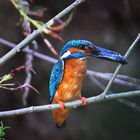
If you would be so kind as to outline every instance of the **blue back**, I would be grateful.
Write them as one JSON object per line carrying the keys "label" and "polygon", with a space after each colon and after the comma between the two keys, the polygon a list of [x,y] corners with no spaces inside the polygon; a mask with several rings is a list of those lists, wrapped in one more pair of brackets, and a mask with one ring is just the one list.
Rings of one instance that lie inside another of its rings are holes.
{"label": "blue back", "polygon": [[63,70],[64,64],[63,60],[58,60],[58,61],[53,67],[50,78],[49,89],[50,93],[49,91],[50,95],[50,102],[52,102],[54,96],[58,86],[59,86],[60,83],[63,76]]}

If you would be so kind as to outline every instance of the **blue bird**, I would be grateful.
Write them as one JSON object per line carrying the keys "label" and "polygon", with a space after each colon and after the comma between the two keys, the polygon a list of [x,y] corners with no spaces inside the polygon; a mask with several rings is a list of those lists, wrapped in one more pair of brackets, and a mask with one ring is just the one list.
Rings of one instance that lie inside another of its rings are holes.
{"label": "blue bird", "polygon": [[49,86],[50,96],[50,100],[52,104],[60,103],[61,109],[57,109],[52,111],[52,115],[54,119],[55,123],[58,128],[62,127],[65,123],[67,118],[70,111],[70,109],[64,108],[64,102],[72,101],[77,99],[81,99],[84,106],[86,103],[86,98],[81,96],[81,91],[83,84],[84,78],[86,74],[87,66],[87,58],[91,58],[93,57],[110,60],[116,62],[123,64],[127,64],[127,61],[123,56],[118,53],[117,52],[102,48],[97,46],[91,42],[84,40],[73,40],[66,43],[60,53],[60,58],[56,64],[54,66],[51,73]]}

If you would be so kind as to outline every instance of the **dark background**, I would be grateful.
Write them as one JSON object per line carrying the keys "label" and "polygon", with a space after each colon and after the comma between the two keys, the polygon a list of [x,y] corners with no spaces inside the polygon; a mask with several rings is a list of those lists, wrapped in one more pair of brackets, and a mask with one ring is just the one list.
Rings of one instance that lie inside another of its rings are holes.
{"label": "dark background", "polygon": [[[56,129],[52,119],[50,112],[36,113],[29,114],[20,116],[1,119],[5,125],[11,128],[6,130],[6,140],[47,140],[53,139],[62,140],[66,139],[69,140],[85,139],[92,140],[107,140],[111,139],[118,140],[140,140],[140,113],[134,109],[126,106],[115,101],[109,101],[111,102],[96,104],[97,105],[92,104],[72,110],[68,120],[66,128],[62,132]],[[67,28],[63,31],[62,35],[66,41],[74,39],[85,39],[93,42],[103,47],[117,51],[124,55],[125,53],[138,34],[140,27],[140,0],[87,0],[84,4],[79,7],[76,11],[72,21]],[[28,106],[49,104],[49,98],[48,83],[50,74],[53,64],[34,58],[34,68],[37,73],[38,74],[32,78],[32,85],[40,91],[42,95],[37,95],[31,90],[28,99]],[[0,0],[0,37],[4,38],[15,43],[18,43],[23,40],[22,32],[20,26],[16,26],[19,20],[19,14],[9,1]],[[20,108],[24,107],[22,100],[23,93],[21,90],[17,91],[9,91],[0,89],[0,110],[2,111]],[[47,8],[46,14],[43,21],[47,21],[73,2],[72,0],[36,0],[36,4],[41,5]],[[123,66],[120,73],[134,77],[139,79],[139,55],[140,49],[138,43],[136,48],[133,51],[129,58],[129,65]],[[88,68],[96,71],[105,72],[113,72],[117,64],[110,62],[101,60],[91,59],[88,64]],[[24,64],[25,56],[23,53],[19,53],[1,67],[0,74],[2,75],[14,68]],[[87,76],[86,78],[82,93],[84,96],[88,97],[96,95],[102,92],[101,89],[94,85]],[[39,45],[39,51],[47,55],[53,56],[42,42],[40,37],[37,38]],[[123,87],[123,86],[114,84],[112,87],[112,91],[117,92],[135,90],[134,88]],[[63,45],[62,43],[49,37],[48,38],[59,52]],[[2,56],[10,50],[7,46],[0,45],[0,56]],[[16,77],[16,81],[24,81],[25,73],[21,72]],[[128,99],[139,104],[139,97]],[[106,84],[108,82],[101,80]]]}

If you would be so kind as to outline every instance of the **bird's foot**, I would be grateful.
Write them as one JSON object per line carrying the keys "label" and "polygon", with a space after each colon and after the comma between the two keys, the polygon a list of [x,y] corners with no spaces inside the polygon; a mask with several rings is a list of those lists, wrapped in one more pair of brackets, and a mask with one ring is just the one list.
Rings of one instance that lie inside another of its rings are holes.
{"label": "bird's foot", "polygon": [[65,106],[64,107],[64,102],[60,101],[59,102],[61,111],[62,110],[64,110]]}
{"label": "bird's foot", "polygon": [[81,97],[82,103],[84,105],[88,104],[87,103],[87,101],[85,97]]}

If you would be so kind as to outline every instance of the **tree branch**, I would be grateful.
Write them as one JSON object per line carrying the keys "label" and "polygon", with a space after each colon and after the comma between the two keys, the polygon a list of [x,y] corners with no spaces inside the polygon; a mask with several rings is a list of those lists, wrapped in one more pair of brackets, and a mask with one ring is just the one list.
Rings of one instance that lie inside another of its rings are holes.
{"label": "tree branch", "polygon": [[[113,83],[113,82],[115,79],[119,71],[122,66],[122,64],[119,64],[116,69],[111,79],[107,85],[103,93],[102,92],[102,96],[105,96],[107,94],[111,87]],[[128,58],[129,55],[132,51],[136,44],[140,38],[140,34],[139,33],[137,37],[127,51],[124,57],[127,58]]]}
{"label": "tree branch", "polygon": [[[49,105],[33,106],[25,108],[19,109],[8,111],[1,111],[0,114],[0,118],[5,117],[10,117],[14,116],[21,115],[29,113],[38,112],[50,111],[51,110],[60,109],[60,104],[49,104]],[[138,96],[140,96],[140,90],[136,90],[138,91],[132,91],[119,93],[107,95],[106,94],[105,98],[104,98],[101,93],[100,95],[88,98],[87,99],[87,104],[96,103],[97,103],[113,100],[121,98],[121,99],[124,98]],[[80,100],[75,100],[77,101],[73,101],[65,103],[65,108],[75,108],[79,106],[82,106],[82,101]]]}
{"label": "tree branch", "polygon": [[[23,52],[31,54],[36,57],[43,60],[53,63],[56,63],[57,61],[58,60],[54,58],[40,53],[31,49],[27,48],[26,48],[22,50]],[[6,40],[2,38],[0,38],[0,43],[5,45],[11,48],[15,48],[15,46],[18,45],[14,43]]]}
{"label": "tree branch", "polygon": [[[122,104],[128,106],[126,107],[130,107],[134,109],[139,112],[140,112],[140,106],[133,102],[126,99],[119,99],[115,100]],[[103,84],[93,76],[89,76],[89,77],[93,83],[97,86],[102,90],[104,91],[105,88],[104,84]],[[109,91],[109,94],[115,94],[113,92]]]}
{"label": "tree branch", "polygon": [[46,28],[50,26],[54,20],[55,19],[59,19],[63,17],[67,14],[69,13],[77,7],[84,2],[86,1],[84,0],[77,0],[74,2],[69,6],[62,11],[46,23],[40,28],[37,30],[36,30],[22,41],[14,48],[6,54],[1,58],[0,59],[0,66],[10,59],[11,58],[17,53],[24,49],[26,46],[38,36],[39,36],[40,32],[41,34],[43,30],[43,28]]}

